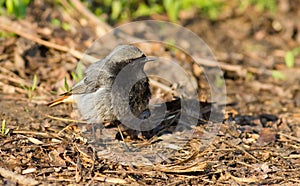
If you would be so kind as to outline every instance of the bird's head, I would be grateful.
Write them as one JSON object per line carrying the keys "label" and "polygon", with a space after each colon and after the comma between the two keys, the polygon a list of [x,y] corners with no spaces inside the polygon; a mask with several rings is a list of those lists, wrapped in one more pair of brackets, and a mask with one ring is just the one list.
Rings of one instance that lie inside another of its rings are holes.
{"label": "bird's head", "polygon": [[144,64],[147,62],[155,60],[153,59],[145,56],[145,54],[138,48],[134,46],[130,45],[121,45],[117,47],[106,57],[107,62],[106,63],[107,66],[110,71],[116,74],[121,71],[124,67],[128,65],[132,65],[132,70],[143,70]]}

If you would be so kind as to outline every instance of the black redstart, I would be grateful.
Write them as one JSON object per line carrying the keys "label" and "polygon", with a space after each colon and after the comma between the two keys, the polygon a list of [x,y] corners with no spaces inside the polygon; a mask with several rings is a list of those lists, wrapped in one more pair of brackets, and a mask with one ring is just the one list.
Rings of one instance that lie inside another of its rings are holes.
{"label": "black redstart", "polygon": [[[61,98],[55,100],[48,104],[50,107],[65,102],[71,102],[75,103],[82,117],[82,119],[92,123],[106,122],[110,122],[121,119],[119,117],[125,114],[129,111],[136,117],[143,119],[150,116],[150,112],[148,106],[151,95],[149,84],[149,80],[144,71],[144,64],[149,61],[153,61],[153,58],[146,57],[142,51],[135,46],[127,45],[122,45],[115,48],[110,54],[100,61],[94,63],[86,70],[84,78],[79,82],[73,86],[71,90],[63,94]],[[122,82],[118,84],[117,92],[113,92],[113,86],[118,75],[124,67],[131,70],[126,72],[126,76],[123,77],[135,83],[130,88],[128,93],[124,92],[126,85]],[[123,101],[119,103],[113,100],[115,96],[119,96],[116,100],[128,100],[126,105]]]}

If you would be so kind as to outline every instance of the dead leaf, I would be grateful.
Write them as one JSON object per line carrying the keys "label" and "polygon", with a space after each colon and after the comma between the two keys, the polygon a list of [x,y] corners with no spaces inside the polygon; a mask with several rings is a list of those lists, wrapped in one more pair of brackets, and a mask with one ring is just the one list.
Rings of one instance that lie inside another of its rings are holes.
{"label": "dead leaf", "polygon": [[60,157],[58,152],[55,150],[54,150],[50,152],[49,153],[48,155],[51,161],[54,166],[61,166],[65,167],[66,165],[65,161]]}
{"label": "dead leaf", "polygon": [[33,143],[37,145],[41,145],[45,143],[35,138],[31,137],[29,137],[28,140]]}
{"label": "dead leaf", "polygon": [[275,142],[276,138],[276,132],[274,131],[270,128],[265,128],[261,130],[259,134],[259,137],[257,141],[257,145],[262,146],[268,145],[269,143],[274,142]]}

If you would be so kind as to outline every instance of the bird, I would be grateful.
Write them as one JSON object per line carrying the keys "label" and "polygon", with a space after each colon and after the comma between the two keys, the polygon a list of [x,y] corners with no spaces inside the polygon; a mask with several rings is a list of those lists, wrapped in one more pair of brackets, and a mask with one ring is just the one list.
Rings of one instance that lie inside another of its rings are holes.
{"label": "bird", "polygon": [[138,48],[132,45],[119,45],[114,49],[104,58],[90,65],[85,72],[83,79],[73,86],[70,91],[61,94],[61,97],[49,103],[48,106],[51,107],[55,106],[61,103],[74,103],[79,111],[82,119],[88,122],[95,123],[99,123],[112,122],[120,119],[120,117],[130,114],[138,118],[144,119],[150,117],[149,102],[151,96],[151,92],[148,78],[144,70],[145,63],[156,60],[150,57],[146,57],[144,53]]}

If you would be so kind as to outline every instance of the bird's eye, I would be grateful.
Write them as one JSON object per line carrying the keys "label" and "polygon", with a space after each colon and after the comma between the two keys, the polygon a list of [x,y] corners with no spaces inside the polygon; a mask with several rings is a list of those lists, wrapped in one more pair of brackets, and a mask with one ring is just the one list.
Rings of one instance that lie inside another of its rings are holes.
{"label": "bird's eye", "polygon": [[136,62],[138,61],[134,61],[137,59],[134,59],[130,61],[129,64],[129,65],[133,65],[132,66],[138,63]]}

